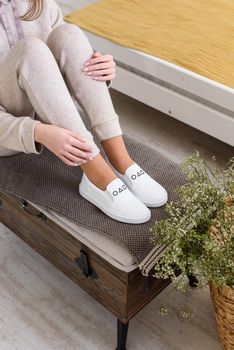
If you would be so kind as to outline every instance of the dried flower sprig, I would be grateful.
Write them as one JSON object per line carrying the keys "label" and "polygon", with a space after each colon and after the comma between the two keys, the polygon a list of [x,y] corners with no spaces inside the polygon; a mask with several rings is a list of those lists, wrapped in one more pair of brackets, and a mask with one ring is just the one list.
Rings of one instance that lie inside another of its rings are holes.
{"label": "dried flower sprig", "polygon": [[[188,156],[183,162],[181,166],[186,178],[186,183],[176,189],[179,196],[179,200],[175,202],[170,202],[166,204],[165,208],[167,215],[166,219],[156,222],[151,228],[152,236],[151,240],[156,245],[167,245],[165,252],[159,262],[155,260],[154,276],[158,278],[170,278],[175,281],[177,279],[176,271],[181,270],[181,282],[186,275],[197,275],[202,282],[208,283],[213,281],[218,285],[223,285],[225,284],[234,288],[234,208],[232,198],[234,198],[234,157],[229,160],[227,169],[223,170],[218,168],[217,165],[210,167],[201,159],[198,150],[192,155]],[[227,198],[229,198],[229,205],[227,205]]]}

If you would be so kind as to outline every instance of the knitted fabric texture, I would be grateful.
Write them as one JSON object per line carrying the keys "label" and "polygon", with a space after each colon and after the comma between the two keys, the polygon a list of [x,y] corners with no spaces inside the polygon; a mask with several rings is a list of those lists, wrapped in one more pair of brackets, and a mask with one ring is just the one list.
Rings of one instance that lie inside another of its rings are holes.
{"label": "knitted fabric texture", "polygon": [[[139,263],[156,249],[150,240],[151,234],[149,229],[156,221],[166,217],[164,207],[158,208],[151,208],[152,216],[150,220],[146,223],[137,225],[118,222],[104,214],[101,210],[85,199],[79,193],[79,185],[82,175],[82,171],[80,167],[73,167],[65,165],[62,161],[51,152],[44,147],[43,151],[40,155],[20,153],[12,156],[0,157],[0,190],[16,195],[24,199],[40,205],[46,209],[50,209],[62,215],[77,221],[80,225],[90,229],[95,230],[127,247],[131,253]],[[178,165],[148,146],[142,144],[126,135],[122,135],[130,155],[146,172],[165,187],[169,194],[169,200],[175,200],[177,197],[175,190],[176,186],[180,185],[185,182],[184,176]],[[100,146],[101,154],[106,157],[100,144]]]}

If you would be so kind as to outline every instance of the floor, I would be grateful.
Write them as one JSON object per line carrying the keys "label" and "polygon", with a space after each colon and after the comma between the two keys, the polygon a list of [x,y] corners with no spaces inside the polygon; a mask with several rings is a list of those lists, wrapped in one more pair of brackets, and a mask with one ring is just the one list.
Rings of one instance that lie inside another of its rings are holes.
{"label": "floor", "polygon": [[[12,232],[0,223],[0,350],[113,350],[116,340],[116,321],[114,317],[80,288],[22,241]],[[191,320],[183,320],[179,315],[180,306],[184,301],[184,296],[180,294],[172,294],[171,298],[166,296],[171,287],[162,293],[160,297],[156,298],[129,323],[128,350],[221,350],[217,337],[211,304],[208,290],[192,290],[190,301],[194,315]],[[202,156],[209,161],[214,154],[222,168],[233,154],[233,148],[178,121],[115,91],[110,90],[114,105],[120,117],[121,124],[125,132],[146,144],[150,145],[178,163],[188,154],[193,152],[195,148],[199,150]],[[63,9],[64,14],[94,1],[88,0],[79,0],[79,4],[73,1],[58,1]],[[169,315],[165,317],[158,315],[157,310],[164,298],[168,299],[169,309]]]}

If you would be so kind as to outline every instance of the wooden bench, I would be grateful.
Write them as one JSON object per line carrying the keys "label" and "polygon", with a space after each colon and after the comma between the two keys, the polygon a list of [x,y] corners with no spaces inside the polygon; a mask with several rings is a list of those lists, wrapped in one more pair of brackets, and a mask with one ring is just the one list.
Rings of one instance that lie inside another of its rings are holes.
{"label": "wooden bench", "polygon": [[142,275],[137,265],[128,266],[124,266],[104,257],[95,247],[87,242],[85,244],[82,236],[78,237],[78,232],[73,232],[65,226],[63,219],[44,209],[26,200],[4,192],[0,192],[0,221],[22,239],[36,251],[44,257],[81,287],[114,315],[117,319],[117,345],[116,350],[125,350],[129,320],[133,317],[170,283],[170,280],[160,280],[150,276],[146,277]]}

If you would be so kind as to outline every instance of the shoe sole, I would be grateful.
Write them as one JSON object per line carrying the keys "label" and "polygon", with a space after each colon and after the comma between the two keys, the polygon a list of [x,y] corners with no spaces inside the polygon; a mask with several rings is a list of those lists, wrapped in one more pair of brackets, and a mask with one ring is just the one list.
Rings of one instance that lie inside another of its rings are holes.
{"label": "shoe sole", "polygon": [[147,207],[152,208],[156,208],[164,206],[168,201],[168,198],[165,202],[165,200],[159,203],[155,204],[150,204],[149,202],[149,204],[143,201],[141,202],[144,203]]}
{"label": "shoe sole", "polygon": [[140,219],[129,219],[120,217],[117,215],[109,212],[104,209],[101,205],[97,203],[92,199],[87,196],[82,190],[80,186],[79,188],[79,192],[81,196],[93,204],[97,207],[108,216],[118,221],[126,223],[135,224],[139,224],[144,223],[150,220],[151,216],[151,214],[149,214],[149,216],[147,218],[139,220]]}

